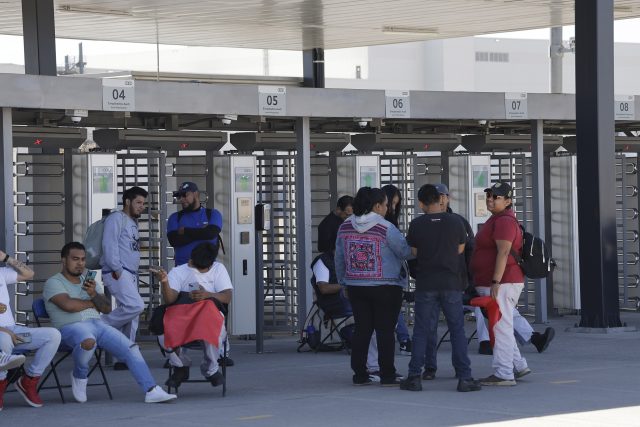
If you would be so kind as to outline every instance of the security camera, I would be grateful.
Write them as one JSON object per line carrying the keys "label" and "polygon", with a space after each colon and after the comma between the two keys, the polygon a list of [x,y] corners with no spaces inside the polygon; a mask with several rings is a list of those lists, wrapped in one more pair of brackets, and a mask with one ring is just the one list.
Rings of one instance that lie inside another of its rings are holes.
{"label": "security camera", "polygon": [[366,128],[368,124],[368,121],[367,121],[361,120],[363,121],[358,121],[358,125],[362,128]]}
{"label": "security camera", "polygon": [[478,124],[482,126],[486,125],[487,121],[488,120],[484,120],[485,119],[481,120],[478,120]]}
{"label": "security camera", "polygon": [[225,125],[230,125],[232,122],[233,121],[237,120],[238,116],[235,114],[225,114],[221,119],[222,124]]}
{"label": "security camera", "polygon": [[82,119],[82,117],[78,116],[71,116],[71,121],[74,123],[80,123]]}

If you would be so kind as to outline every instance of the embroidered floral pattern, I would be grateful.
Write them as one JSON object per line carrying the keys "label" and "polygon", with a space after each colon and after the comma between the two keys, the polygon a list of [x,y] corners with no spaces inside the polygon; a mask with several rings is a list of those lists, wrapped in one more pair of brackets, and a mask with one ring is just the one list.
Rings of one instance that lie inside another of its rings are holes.
{"label": "embroidered floral pattern", "polygon": [[380,243],[378,239],[365,236],[359,236],[355,239],[353,235],[352,239],[348,239],[345,243],[345,250],[347,263],[346,268],[346,276],[361,279],[382,279],[382,261],[380,255]]}

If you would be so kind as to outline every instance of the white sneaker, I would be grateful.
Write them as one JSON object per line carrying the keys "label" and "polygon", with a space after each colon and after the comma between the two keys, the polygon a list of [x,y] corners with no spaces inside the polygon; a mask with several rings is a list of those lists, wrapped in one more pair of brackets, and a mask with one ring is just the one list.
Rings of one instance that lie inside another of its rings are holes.
{"label": "white sneaker", "polygon": [[26,358],[24,355],[15,355],[7,354],[3,352],[0,352],[0,371],[4,371],[19,367],[25,362]]}
{"label": "white sneaker", "polygon": [[178,397],[174,394],[170,394],[166,392],[159,386],[155,386],[155,387],[145,394],[145,403],[158,403],[165,402],[176,399]]}
{"label": "white sneaker", "polygon": [[71,383],[72,393],[76,401],[80,403],[83,403],[87,401],[86,386],[87,388],[88,379],[79,379],[74,377],[73,372],[71,372],[70,375],[71,379]]}

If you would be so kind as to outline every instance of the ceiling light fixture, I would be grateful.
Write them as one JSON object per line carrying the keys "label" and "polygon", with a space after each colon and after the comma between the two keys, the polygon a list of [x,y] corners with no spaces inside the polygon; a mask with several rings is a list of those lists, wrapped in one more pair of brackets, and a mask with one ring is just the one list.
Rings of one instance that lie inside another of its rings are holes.
{"label": "ceiling light fixture", "polygon": [[438,35],[439,33],[437,29],[433,28],[411,27],[399,26],[385,26],[381,29],[384,34],[405,35],[418,35],[422,36],[429,35]]}

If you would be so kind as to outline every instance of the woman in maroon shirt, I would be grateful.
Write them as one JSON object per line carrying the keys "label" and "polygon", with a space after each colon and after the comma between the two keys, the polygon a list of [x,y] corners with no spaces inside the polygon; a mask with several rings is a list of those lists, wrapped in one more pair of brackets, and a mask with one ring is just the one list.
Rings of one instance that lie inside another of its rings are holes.
{"label": "woman in maroon shirt", "polygon": [[520,254],[522,247],[522,233],[512,208],[513,189],[507,182],[497,182],[490,188],[485,189],[487,209],[493,214],[482,226],[476,236],[475,248],[471,260],[471,267],[478,293],[482,295],[491,295],[497,302],[502,316],[494,327],[495,341],[493,351],[493,360],[494,374],[482,380],[482,385],[491,385],[512,386],[517,384],[515,380],[531,372],[526,361],[521,355],[514,336],[513,323],[513,311],[516,306],[524,286],[524,275],[511,253],[511,249]]}

